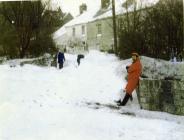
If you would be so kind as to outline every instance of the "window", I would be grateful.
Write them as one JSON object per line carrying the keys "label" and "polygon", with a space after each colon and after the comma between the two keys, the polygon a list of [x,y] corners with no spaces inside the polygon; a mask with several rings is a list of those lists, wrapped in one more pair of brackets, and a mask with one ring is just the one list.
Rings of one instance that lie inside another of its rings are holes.
{"label": "window", "polygon": [[73,28],[73,36],[75,36],[75,28]]}
{"label": "window", "polygon": [[86,34],[85,33],[85,27],[86,26],[82,25],[82,35]]}
{"label": "window", "polygon": [[82,43],[84,46],[86,44],[84,40]]}
{"label": "window", "polygon": [[97,34],[102,34],[102,28],[101,24],[97,24]]}

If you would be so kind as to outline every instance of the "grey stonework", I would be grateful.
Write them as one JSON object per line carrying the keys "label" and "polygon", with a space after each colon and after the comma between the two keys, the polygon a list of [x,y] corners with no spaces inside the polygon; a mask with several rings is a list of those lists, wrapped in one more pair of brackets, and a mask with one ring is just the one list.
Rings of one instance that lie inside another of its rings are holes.
{"label": "grey stonework", "polygon": [[56,58],[54,58],[54,56],[49,55],[51,54],[45,54],[44,56],[36,58],[28,59],[17,59],[7,60],[3,61],[3,64],[9,64],[10,67],[15,67],[21,65],[19,66],[24,66],[25,64],[29,64],[41,66],[53,66],[51,65],[53,62],[56,63]]}
{"label": "grey stonework", "polygon": [[174,80],[158,80],[150,79],[146,78],[148,79],[141,79],[139,84],[139,88],[137,88],[138,99],[141,107],[142,108],[147,110],[160,111],[166,112],[178,115],[184,115],[184,81]]}

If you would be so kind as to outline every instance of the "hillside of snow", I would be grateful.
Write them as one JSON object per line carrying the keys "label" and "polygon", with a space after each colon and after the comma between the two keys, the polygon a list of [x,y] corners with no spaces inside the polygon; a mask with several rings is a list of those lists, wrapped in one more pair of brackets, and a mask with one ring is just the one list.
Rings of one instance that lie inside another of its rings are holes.
{"label": "hillside of snow", "polygon": [[[184,116],[177,116],[162,112],[158,112],[141,110],[138,104],[135,91],[133,94],[134,102],[128,102],[127,106],[119,108],[121,109],[107,107],[106,105],[111,105],[115,106],[114,100],[117,100],[126,84],[125,75],[126,77],[126,65],[130,64],[132,60],[120,60],[113,55],[91,50],[81,61],[81,65],[77,67],[76,56],[77,55],[65,54],[66,60],[63,70],[60,70],[54,67],[41,67],[34,65],[26,64],[23,66],[10,67],[9,63],[0,64],[0,140],[85,140],[124,140],[122,139],[131,140],[161,140],[165,139],[170,140],[183,140],[184,134]],[[100,106],[96,103],[103,104]],[[144,58],[148,60],[152,58]]]}

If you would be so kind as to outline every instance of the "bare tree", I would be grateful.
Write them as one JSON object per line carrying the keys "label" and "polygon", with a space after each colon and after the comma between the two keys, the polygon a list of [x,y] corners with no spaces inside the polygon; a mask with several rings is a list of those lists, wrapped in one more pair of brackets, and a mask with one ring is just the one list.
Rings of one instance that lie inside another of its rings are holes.
{"label": "bare tree", "polygon": [[41,2],[42,1],[16,1],[12,2],[2,2],[0,13],[4,16],[5,20],[9,22],[14,29],[15,27],[16,32],[18,36],[19,44],[18,42],[19,57],[22,58],[24,57],[26,53],[29,48],[31,39],[34,38],[34,33],[39,27],[41,23],[41,19],[44,13],[45,7]]}

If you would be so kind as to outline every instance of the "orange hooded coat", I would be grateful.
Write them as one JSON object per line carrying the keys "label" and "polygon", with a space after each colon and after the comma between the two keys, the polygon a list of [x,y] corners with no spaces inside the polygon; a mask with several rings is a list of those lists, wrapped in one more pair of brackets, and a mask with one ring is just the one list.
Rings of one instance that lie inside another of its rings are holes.
{"label": "orange hooded coat", "polygon": [[141,74],[142,70],[142,66],[140,61],[138,57],[137,60],[129,66],[128,71],[128,82],[125,89],[126,89],[126,93],[130,94],[131,95],[133,91],[137,86],[139,81],[139,78]]}

